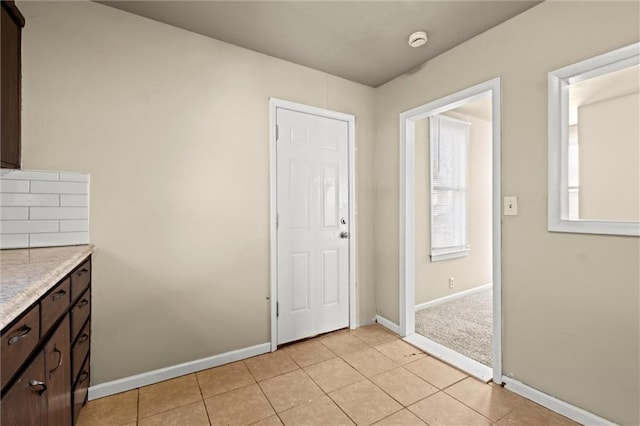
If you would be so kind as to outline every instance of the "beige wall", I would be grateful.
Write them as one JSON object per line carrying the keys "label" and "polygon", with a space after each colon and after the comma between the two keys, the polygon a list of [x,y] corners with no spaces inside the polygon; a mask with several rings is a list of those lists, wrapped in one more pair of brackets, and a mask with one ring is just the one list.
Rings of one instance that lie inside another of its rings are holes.
{"label": "beige wall", "polygon": [[373,270],[373,89],[91,2],[22,2],[18,5],[26,17],[23,50],[23,168],[90,172],[91,176],[90,239],[96,246],[93,285],[92,383],[96,384],[269,341],[269,181],[268,98],[276,97],[357,115],[358,321],[367,321],[375,316]]}
{"label": "beige wall", "polygon": [[580,169],[579,214],[581,219],[631,221],[640,221],[640,97],[638,93],[578,107],[578,140],[580,152]]}
{"label": "beige wall", "polygon": [[547,393],[621,424],[639,424],[640,376],[640,293],[640,242],[639,238],[547,232],[547,75],[550,71],[640,40],[640,4],[636,2],[583,2],[547,1],[437,57],[412,72],[382,86],[377,91],[375,157],[376,300],[378,314],[398,322],[398,176],[399,170],[398,113],[495,77],[502,77],[502,194],[519,196],[519,216],[503,218],[503,354],[505,374]]}
{"label": "beige wall", "polygon": [[519,196],[520,215],[503,219],[504,370],[508,376],[621,424],[639,424],[639,240],[634,238],[548,233],[546,218],[546,80],[547,72],[640,39],[638,2],[546,2],[459,46],[376,90],[93,3],[19,3],[28,23],[24,33],[23,158],[24,168],[86,171],[91,173],[91,237],[98,247],[94,260],[93,384],[268,341],[269,337],[268,174],[268,97],[273,96],[357,115],[358,281],[359,321],[366,321],[376,312],[398,321],[398,113],[496,76],[502,76],[503,194]]}
{"label": "beige wall", "polygon": [[[487,284],[492,282],[492,238],[491,209],[492,186],[491,175],[491,123],[480,119],[451,110],[444,114],[471,123],[470,127],[467,164],[468,168],[467,196],[468,242],[471,248],[467,256],[459,258],[435,262],[431,262],[430,257],[429,143],[428,134],[428,119],[416,121],[415,168],[415,224],[416,228],[415,243],[415,263],[416,267],[415,302],[419,304]],[[455,279],[454,289],[449,288],[449,276]]]}

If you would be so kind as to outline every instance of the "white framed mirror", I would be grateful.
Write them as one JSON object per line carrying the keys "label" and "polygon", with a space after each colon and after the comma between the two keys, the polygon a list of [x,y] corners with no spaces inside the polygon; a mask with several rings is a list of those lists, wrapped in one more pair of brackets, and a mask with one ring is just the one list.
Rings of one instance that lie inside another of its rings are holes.
{"label": "white framed mirror", "polygon": [[640,236],[640,42],[593,58],[550,72],[548,76],[548,146],[549,152],[548,231],[561,232]]}

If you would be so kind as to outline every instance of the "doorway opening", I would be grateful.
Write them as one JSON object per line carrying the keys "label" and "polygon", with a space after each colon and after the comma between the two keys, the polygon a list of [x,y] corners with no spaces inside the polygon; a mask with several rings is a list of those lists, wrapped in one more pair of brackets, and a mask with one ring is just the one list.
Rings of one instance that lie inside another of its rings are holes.
{"label": "doorway opening", "polygon": [[278,345],[302,339],[346,327],[356,328],[355,301],[355,116],[272,98],[270,102],[270,199],[271,221],[270,248],[271,256],[271,350],[275,351]]}
{"label": "doorway opening", "polygon": [[500,120],[500,79],[494,79],[400,114],[401,140],[401,175],[400,326],[406,341],[484,381],[502,382],[501,355],[501,287],[500,261],[501,257]]}

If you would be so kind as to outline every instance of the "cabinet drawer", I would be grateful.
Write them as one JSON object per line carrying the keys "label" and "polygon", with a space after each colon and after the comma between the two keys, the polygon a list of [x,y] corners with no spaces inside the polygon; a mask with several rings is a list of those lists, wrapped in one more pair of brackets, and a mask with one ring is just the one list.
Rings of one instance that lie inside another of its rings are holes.
{"label": "cabinet drawer", "polygon": [[91,278],[91,262],[89,258],[75,270],[71,275],[71,300],[74,301],[81,295],[88,286],[90,282]]}
{"label": "cabinet drawer", "polygon": [[91,308],[91,289],[88,289],[80,298],[76,304],[73,307],[71,311],[71,329],[72,327],[71,341],[73,341],[77,338],[79,333],[90,314]]}
{"label": "cabinet drawer", "polygon": [[40,304],[41,310],[41,327],[40,334],[42,338],[51,327],[55,321],[59,319],[66,310],[70,302],[70,290],[71,282],[69,278],[67,278],[48,293],[42,300]]}
{"label": "cabinet drawer", "polygon": [[90,345],[90,337],[91,329],[89,320],[82,329],[78,338],[74,344],[72,348],[72,380],[76,379],[84,360],[89,351]]}
{"label": "cabinet drawer", "polygon": [[88,389],[90,381],[90,360],[88,357],[81,370],[73,389],[73,423],[74,425],[77,421],[80,410],[85,403],[87,398],[88,393]]}
{"label": "cabinet drawer", "polygon": [[39,330],[40,314],[39,305],[36,305],[17,322],[2,335],[0,352],[1,356],[1,387],[3,388],[34,349],[39,339]]}

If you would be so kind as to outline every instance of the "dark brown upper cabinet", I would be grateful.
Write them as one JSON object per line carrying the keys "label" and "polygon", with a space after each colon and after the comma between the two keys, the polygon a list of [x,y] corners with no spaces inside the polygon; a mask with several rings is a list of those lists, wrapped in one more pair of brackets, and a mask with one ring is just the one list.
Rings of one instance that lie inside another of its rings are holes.
{"label": "dark brown upper cabinet", "polygon": [[0,93],[1,97],[0,108],[0,160],[2,168],[8,168],[19,169],[21,162],[21,31],[25,24],[24,18],[13,1],[1,0],[1,33],[0,54],[1,58]]}

